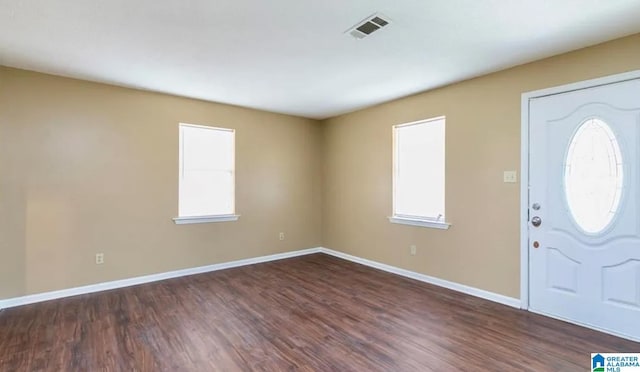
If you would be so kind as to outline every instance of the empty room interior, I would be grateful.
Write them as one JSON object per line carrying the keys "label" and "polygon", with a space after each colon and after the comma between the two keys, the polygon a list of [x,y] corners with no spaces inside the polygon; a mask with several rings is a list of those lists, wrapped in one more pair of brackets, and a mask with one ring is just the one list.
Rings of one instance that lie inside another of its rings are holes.
{"label": "empty room interior", "polygon": [[636,367],[640,349],[640,2],[636,0],[495,1],[491,0],[215,1],[0,0],[0,371],[458,371],[578,371]]}

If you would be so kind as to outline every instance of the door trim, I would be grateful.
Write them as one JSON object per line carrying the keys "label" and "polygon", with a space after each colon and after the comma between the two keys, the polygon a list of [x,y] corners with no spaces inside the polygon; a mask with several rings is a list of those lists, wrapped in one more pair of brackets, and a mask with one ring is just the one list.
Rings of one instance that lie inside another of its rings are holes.
{"label": "door trim", "polygon": [[529,183],[529,104],[532,99],[585,89],[610,84],[632,80],[640,78],[640,70],[636,70],[628,72],[592,79],[544,89],[533,91],[523,93],[521,97],[521,136],[520,201],[520,289],[521,309],[529,310],[529,244],[528,227]]}

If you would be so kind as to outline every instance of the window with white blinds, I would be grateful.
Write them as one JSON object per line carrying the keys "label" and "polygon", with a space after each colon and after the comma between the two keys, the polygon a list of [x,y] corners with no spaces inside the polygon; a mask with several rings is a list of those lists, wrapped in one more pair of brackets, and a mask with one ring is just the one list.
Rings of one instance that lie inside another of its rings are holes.
{"label": "window with white blinds", "polygon": [[222,220],[232,220],[235,212],[235,133],[234,129],[228,129],[193,125],[189,124],[179,124],[179,216],[177,220],[185,221],[192,218],[205,217],[206,221],[194,221],[197,222],[214,222]]}
{"label": "window with white blinds", "polygon": [[403,223],[431,227],[438,227],[447,228],[445,221],[445,117],[440,117],[432,119],[393,126],[394,145],[393,192],[393,215],[390,222]]}

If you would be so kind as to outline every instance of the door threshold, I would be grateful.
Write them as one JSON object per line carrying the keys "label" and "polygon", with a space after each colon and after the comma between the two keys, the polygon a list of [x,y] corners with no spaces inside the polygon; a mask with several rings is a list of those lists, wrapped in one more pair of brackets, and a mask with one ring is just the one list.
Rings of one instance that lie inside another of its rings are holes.
{"label": "door threshold", "polygon": [[[569,319],[554,315],[549,314],[544,312],[529,308],[528,311],[540,315],[554,319],[569,323],[600,332],[615,336],[621,338],[629,340],[640,343],[640,337],[635,337],[631,335],[626,334],[603,328]],[[592,352],[597,352],[596,350]]]}

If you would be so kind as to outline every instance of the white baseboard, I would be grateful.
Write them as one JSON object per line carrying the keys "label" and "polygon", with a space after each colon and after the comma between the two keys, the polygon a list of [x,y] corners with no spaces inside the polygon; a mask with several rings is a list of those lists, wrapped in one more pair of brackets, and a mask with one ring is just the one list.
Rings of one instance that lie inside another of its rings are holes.
{"label": "white baseboard", "polygon": [[278,260],[322,252],[322,248],[307,249],[246,259],[204,266],[173,271],[119,280],[78,287],[30,295],[8,299],[0,300],[0,310],[2,309],[20,306],[40,302],[85,294],[120,288],[173,278],[215,271],[242,266]]}
{"label": "white baseboard", "polygon": [[469,286],[426,275],[389,265],[362,258],[326,248],[321,248],[321,252],[330,255],[367,266],[402,276],[431,284],[485,299],[512,307],[517,308],[521,308],[521,300]]}
{"label": "white baseboard", "polygon": [[0,309],[15,307],[40,302],[74,296],[154,282],[172,278],[180,277],[266,262],[317,253],[322,253],[409,278],[428,283],[517,308],[521,305],[520,300],[472,287],[437,278],[351,255],[326,248],[319,247],[295,251],[222,263],[167,272],[119,280],[78,287],[0,300]]}
{"label": "white baseboard", "polygon": [[[180,277],[238,267],[318,253],[322,253],[387,272],[453,290],[459,292],[516,308],[521,308],[521,300],[465,285],[430,276],[363,258],[326,248],[320,247],[239,260],[192,268],[149,275],[79,287],[0,300],[0,310],[39,302],[126,287]],[[620,334],[586,324],[576,323],[572,321],[528,309],[529,311],[582,326],[636,341],[640,341],[640,339],[624,334]]]}

